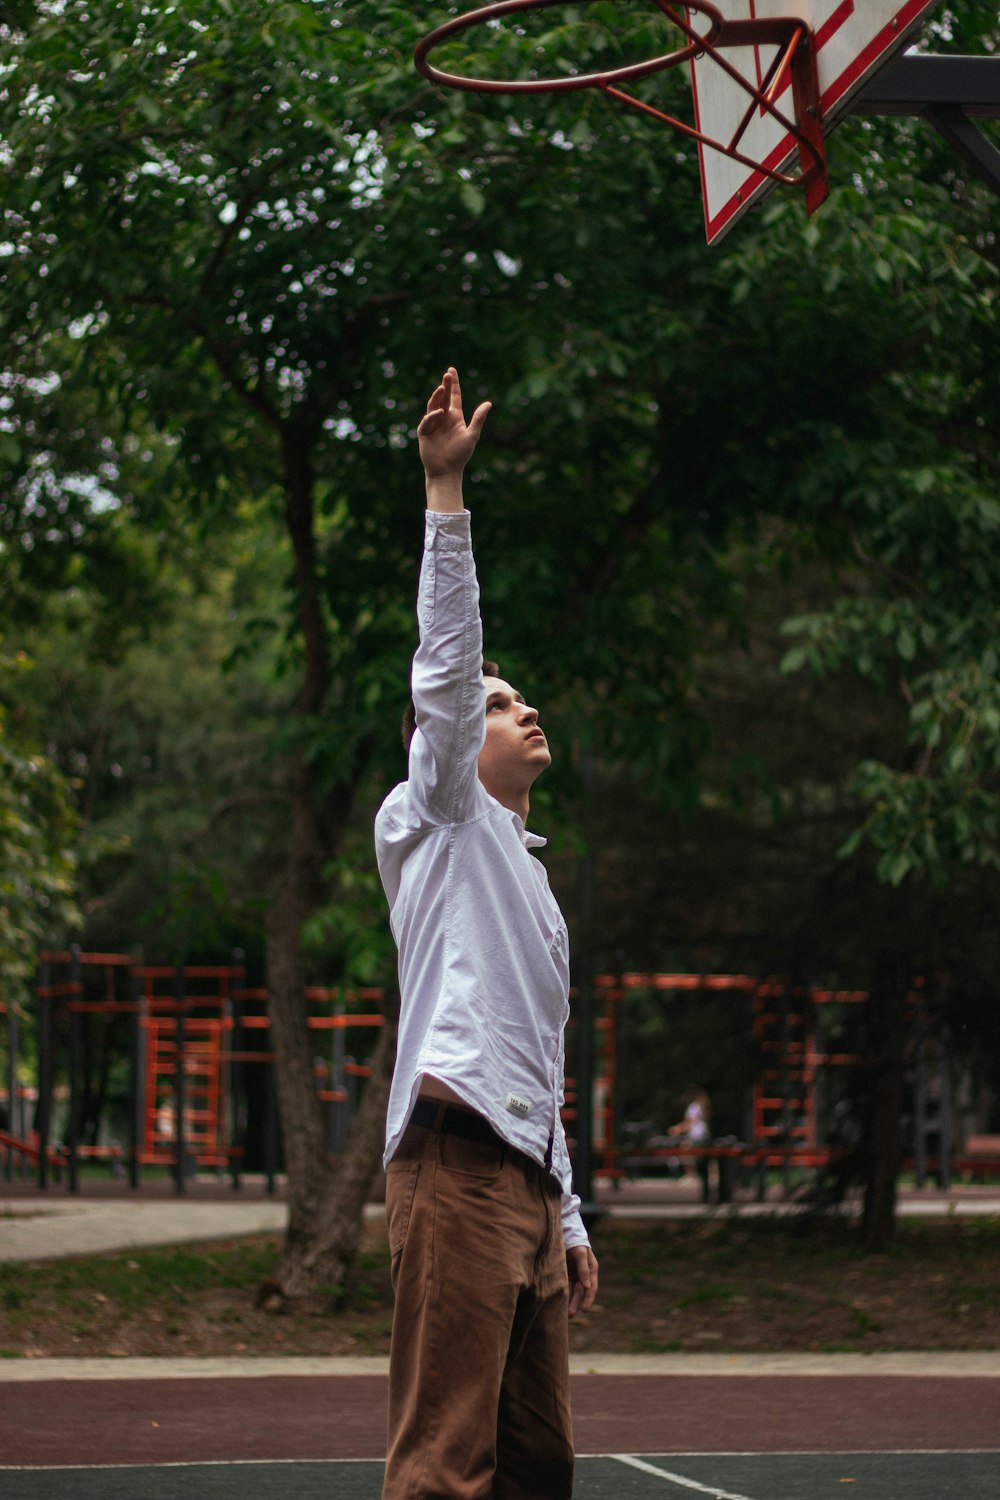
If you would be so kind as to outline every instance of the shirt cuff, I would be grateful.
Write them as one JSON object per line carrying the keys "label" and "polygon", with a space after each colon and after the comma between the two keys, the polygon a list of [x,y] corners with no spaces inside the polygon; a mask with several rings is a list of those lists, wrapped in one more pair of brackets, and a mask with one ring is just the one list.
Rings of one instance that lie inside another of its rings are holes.
{"label": "shirt cuff", "polygon": [[578,1209],[574,1208],[563,1212],[562,1223],[564,1246],[568,1250],[581,1246],[590,1246],[590,1240]]}
{"label": "shirt cuff", "polygon": [[440,512],[427,510],[425,517],[425,550],[431,550],[441,545],[456,550],[463,550],[471,546],[471,512],[464,510],[460,512]]}

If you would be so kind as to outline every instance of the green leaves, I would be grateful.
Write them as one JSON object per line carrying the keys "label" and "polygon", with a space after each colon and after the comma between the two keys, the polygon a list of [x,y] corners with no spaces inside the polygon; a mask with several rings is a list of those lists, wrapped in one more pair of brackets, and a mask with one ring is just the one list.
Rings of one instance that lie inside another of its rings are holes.
{"label": "green leaves", "polygon": [[968,775],[963,757],[947,756],[941,773],[934,777],[897,772],[872,761],[860,764],[853,788],[870,807],[865,823],[845,843],[839,852],[845,858],[856,852],[865,837],[877,854],[876,870],[880,880],[897,887],[909,876],[929,879],[936,888],[944,889],[955,867],[986,866],[1000,870],[1000,797]]}
{"label": "green leaves", "polygon": [[462,180],[459,190],[459,194],[462,202],[470,214],[475,218],[479,218],[483,213],[486,206],[486,198],[482,191],[472,181]]}
{"label": "green leaves", "polygon": [[885,678],[894,658],[904,671],[919,657],[926,669],[902,680],[909,707],[909,741],[917,772],[868,761],[860,766],[852,789],[871,808],[867,820],[838,850],[844,859],[854,854],[865,838],[877,849],[879,876],[896,886],[909,874],[929,876],[937,886],[946,883],[949,865],[999,864],[1000,681],[995,647],[987,645],[977,660],[966,657],[971,639],[996,635],[998,620],[992,597],[978,601],[984,617],[981,622],[968,618],[938,621],[939,630],[916,629],[913,601],[840,601],[827,616],[803,617],[786,623],[786,630],[807,638],[784,655],[782,669],[788,673],[807,666],[818,672],[848,666],[865,675],[875,675],[875,663],[881,659]]}
{"label": "green leaves", "polygon": [[[38,949],[61,940],[81,919],[76,905],[77,821],[71,805],[70,785],[48,758],[20,743],[12,736],[7,709],[0,702],[0,977],[6,997],[16,1003],[27,1000],[35,970]],[[15,659],[0,659],[0,688],[5,700],[17,695],[16,681],[30,666],[23,654]]]}
{"label": "green leaves", "polygon": [[[896,764],[864,763],[853,786],[870,811],[863,825],[839,850],[847,858],[867,842],[876,850],[879,877],[896,886],[909,876],[927,876],[940,887],[952,866],[997,863],[997,773],[1000,768],[1000,685],[997,670],[997,643],[1000,632],[1000,514],[986,445],[948,443],[948,403],[964,409],[968,397],[940,371],[931,383],[904,379],[906,421],[919,411],[928,424],[911,439],[924,462],[905,462],[899,445],[882,441],[867,450],[868,467],[862,465],[862,450],[843,447],[833,463],[841,478],[841,511],[818,524],[839,566],[828,607],[787,621],[783,629],[795,642],[783,656],[782,671],[854,672],[875,682],[883,693],[901,695],[909,707],[910,734]],[[978,316],[966,330],[984,348],[990,343],[995,321],[989,273],[982,280]],[[932,387],[941,406],[932,417],[924,396]],[[996,413],[982,408],[979,424],[996,428]],[[927,441],[937,428],[936,447]]]}

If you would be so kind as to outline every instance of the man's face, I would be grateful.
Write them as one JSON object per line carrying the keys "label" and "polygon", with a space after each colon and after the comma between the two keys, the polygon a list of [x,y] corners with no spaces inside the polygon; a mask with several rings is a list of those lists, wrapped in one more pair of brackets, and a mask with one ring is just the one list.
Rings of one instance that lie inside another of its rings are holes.
{"label": "man's face", "polygon": [[478,762],[479,777],[488,791],[503,802],[507,793],[527,790],[552,761],[545,736],[539,727],[537,710],[526,703],[521,695],[502,679],[487,676],[483,679],[486,691],[486,737]]}

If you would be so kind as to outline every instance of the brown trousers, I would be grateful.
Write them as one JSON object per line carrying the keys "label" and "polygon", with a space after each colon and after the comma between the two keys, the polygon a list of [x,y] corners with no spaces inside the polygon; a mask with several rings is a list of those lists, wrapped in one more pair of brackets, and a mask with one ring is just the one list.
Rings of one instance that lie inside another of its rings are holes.
{"label": "brown trousers", "polygon": [[573,1458],[568,1369],[568,1280],[561,1226],[561,1191],[552,1175],[516,1151],[410,1125],[388,1167],[386,1200],[395,1302],[390,1363],[388,1448],[383,1500],[568,1500],[572,1492]]}

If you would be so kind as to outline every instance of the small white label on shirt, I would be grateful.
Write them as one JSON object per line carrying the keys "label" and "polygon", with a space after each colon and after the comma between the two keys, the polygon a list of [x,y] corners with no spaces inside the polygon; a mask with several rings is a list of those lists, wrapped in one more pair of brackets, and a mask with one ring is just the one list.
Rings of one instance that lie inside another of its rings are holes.
{"label": "small white label on shirt", "polygon": [[510,1092],[506,1099],[506,1106],[507,1110],[526,1118],[530,1115],[532,1108],[530,1102]]}

